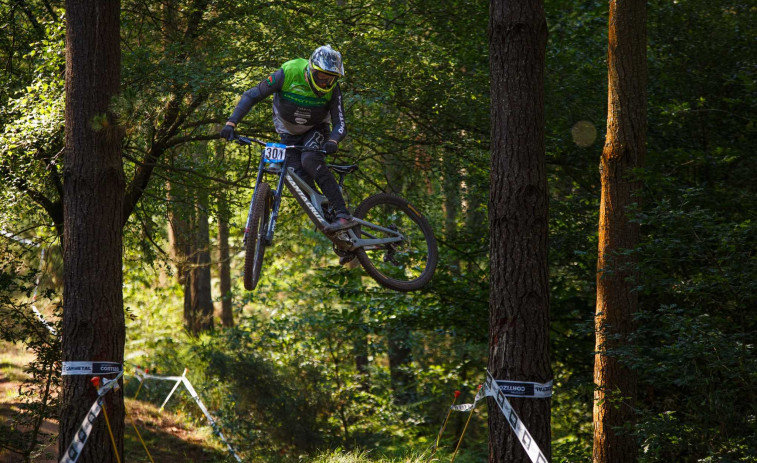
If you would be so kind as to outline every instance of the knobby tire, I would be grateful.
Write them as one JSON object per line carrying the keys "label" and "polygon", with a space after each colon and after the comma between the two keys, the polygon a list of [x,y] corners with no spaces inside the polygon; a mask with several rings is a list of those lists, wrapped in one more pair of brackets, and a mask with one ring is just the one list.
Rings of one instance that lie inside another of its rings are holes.
{"label": "knobby tire", "polygon": [[[433,276],[438,260],[438,248],[430,223],[407,201],[400,197],[385,193],[379,193],[366,198],[356,209],[353,216],[388,228],[395,227],[410,240],[380,249],[368,250],[361,248],[355,251],[356,256],[366,272],[381,285],[394,290],[404,292],[417,290],[427,285]],[[378,238],[376,232],[366,227],[364,231],[359,227],[354,228],[360,238],[368,238],[368,232]]]}
{"label": "knobby tire", "polygon": [[273,202],[273,196],[270,186],[266,183],[260,183],[254,195],[251,216],[250,225],[247,235],[245,246],[245,255],[243,281],[246,290],[254,290],[259,280],[261,272],[266,243],[265,235],[266,235]]}

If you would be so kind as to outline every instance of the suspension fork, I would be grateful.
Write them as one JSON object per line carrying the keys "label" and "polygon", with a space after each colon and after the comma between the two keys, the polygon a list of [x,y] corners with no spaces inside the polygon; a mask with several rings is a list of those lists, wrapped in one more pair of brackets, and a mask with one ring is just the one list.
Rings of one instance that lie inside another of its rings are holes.
{"label": "suspension fork", "polygon": [[250,230],[250,222],[254,205],[255,197],[258,191],[258,187],[263,177],[264,168],[265,164],[262,155],[259,164],[258,171],[254,188],[254,192],[251,199],[246,223],[244,231],[244,241],[246,242],[247,237]]}
{"label": "suspension fork", "polygon": [[287,164],[286,160],[280,164],[280,169],[278,182],[274,196],[274,201],[269,223],[267,228],[266,237],[266,244],[269,245],[272,241],[275,228],[280,208]]}

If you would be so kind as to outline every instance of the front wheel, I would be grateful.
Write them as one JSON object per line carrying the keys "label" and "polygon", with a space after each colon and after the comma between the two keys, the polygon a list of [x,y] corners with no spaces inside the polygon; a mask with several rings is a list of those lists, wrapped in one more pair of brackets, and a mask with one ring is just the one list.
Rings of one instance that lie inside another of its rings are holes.
{"label": "front wheel", "polygon": [[367,246],[357,249],[355,253],[359,261],[367,273],[380,284],[388,288],[402,292],[417,290],[426,285],[432,279],[438,260],[438,248],[432,229],[428,221],[406,200],[397,196],[385,193],[378,193],[364,200],[355,211],[353,216],[392,231],[388,232],[366,225],[361,225],[353,229],[360,239],[388,240],[399,233],[403,237],[402,241]]}
{"label": "front wheel", "polygon": [[246,232],[245,253],[243,282],[246,290],[254,290],[258,282],[261,272],[263,258],[266,246],[266,237],[273,201],[273,196],[270,187],[267,183],[260,183],[254,195],[249,224],[249,228]]}

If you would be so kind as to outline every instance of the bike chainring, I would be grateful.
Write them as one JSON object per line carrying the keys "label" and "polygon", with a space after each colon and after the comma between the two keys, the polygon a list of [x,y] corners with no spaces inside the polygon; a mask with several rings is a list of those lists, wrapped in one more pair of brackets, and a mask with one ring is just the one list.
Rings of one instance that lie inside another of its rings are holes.
{"label": "bike chainring", "polygon": [[350,255],[352,255],[352,252],[342,249],[341,249],[334,243],[332,243],[332,247],[334,252],[340,257],[344,257]]}

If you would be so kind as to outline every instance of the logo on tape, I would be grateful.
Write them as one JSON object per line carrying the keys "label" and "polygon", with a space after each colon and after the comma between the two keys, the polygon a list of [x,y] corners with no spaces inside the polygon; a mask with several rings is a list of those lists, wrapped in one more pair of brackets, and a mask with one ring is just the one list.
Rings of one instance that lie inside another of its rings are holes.
{"label": "logo on tape", "polygon": [[92,367],[88,365],[64,365],[64,371],[67,372],[90,372],[92,371]]}
{"label": "logo on tape", "polygon": [[93,369],[94,373],[106,374],[109,373],[117,373],[121,371],[120,365],[113,363],[93,363]]}

